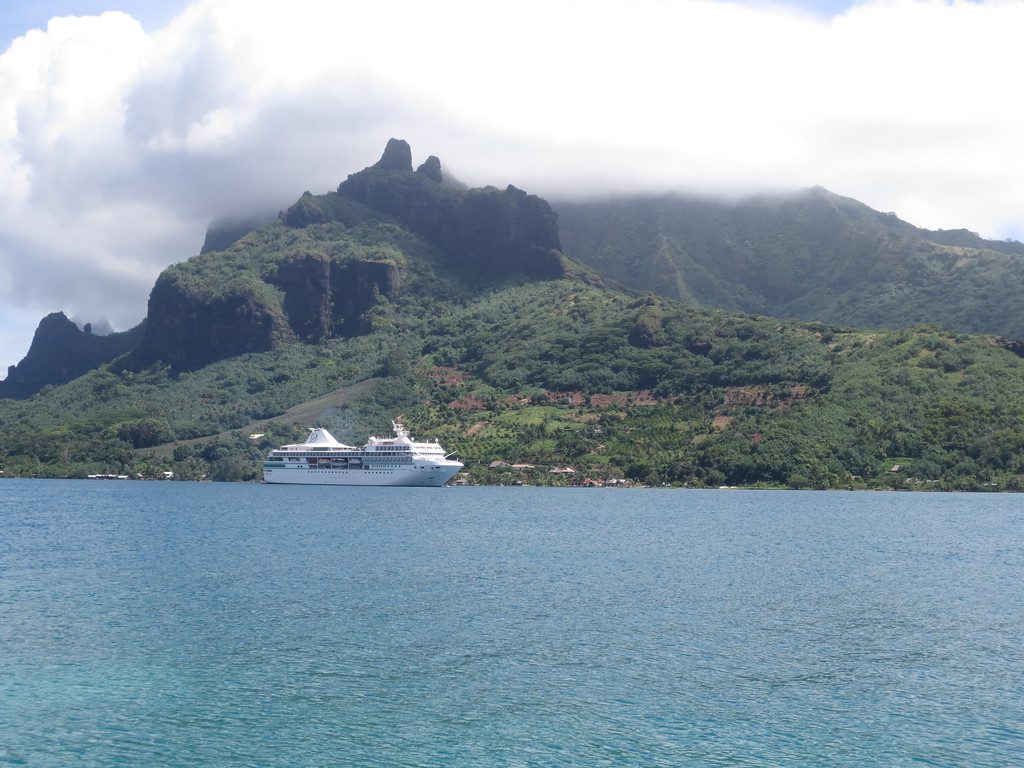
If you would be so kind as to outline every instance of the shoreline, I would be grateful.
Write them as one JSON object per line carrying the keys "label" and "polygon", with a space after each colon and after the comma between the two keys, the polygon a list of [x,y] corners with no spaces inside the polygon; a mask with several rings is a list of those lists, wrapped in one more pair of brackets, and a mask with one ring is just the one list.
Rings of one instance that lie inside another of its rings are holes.
{"label": "shoreline", "polygon": [[[736,486],[704,487],[680,485],[651,485],[636,483],[621,483],[601,485],[522,483],[467,483],[449,483],[441,488],[536,488],[574,490],[610,490],[619,491],[642,490],[665,491],[712,491],[735,492],[768,491],[784,492],[901,493],[950,494],[1009,494],[1022,493],[1017,490],[992,487],[982,489],[966,488],[905,487],[901,488],[883,487],[800,488],[781,486]],[[28,477],[0,474],[0,480],[47,481],[92,481],[124,483],[201,484],[246,485],[271,485],[288,487],[375,488],[383,489],[429,487],[421,486],[331,485],[267,483],[261,480],[168,479],[119,477],[115,478],[61,477]]]}

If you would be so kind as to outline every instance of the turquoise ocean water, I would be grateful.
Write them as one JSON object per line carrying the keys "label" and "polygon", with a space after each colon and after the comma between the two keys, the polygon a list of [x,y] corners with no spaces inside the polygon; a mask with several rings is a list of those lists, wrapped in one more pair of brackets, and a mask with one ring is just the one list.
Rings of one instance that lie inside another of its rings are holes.
{"label": "turquoise ocean water", "polygon": [[1024,765],[1024,497],[1008,495],[525,489],[519,488],[371,489],[211,484],[0,480],[0,765],[59,766],[625,766],[997,766]]}

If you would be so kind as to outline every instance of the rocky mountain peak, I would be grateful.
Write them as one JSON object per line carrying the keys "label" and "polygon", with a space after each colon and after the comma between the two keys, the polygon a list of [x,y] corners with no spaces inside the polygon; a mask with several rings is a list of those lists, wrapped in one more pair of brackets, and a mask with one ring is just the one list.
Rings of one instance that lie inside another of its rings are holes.
{"label": "rocky mountain peak", "polygon": [[421,174],[439,183],[443,181],[441,165],[439,158],[431,154],[416,170],[417,174]]}
{"label": "rocky mountain peak", "polygon": [[412,158],[410,145],[404,140],[390,138],[382,156],[373,167],[384,170],[399,171],[412,171]]}
{"label": "rocky mountain peak", "polygon": [[[547,201],[511,186],[503,190],[492,187],[465,189],[457,185],[443,184],[440,159],[431,155],[413,174],[401,175],[379,172],[383,170],[411,169],[411,152],[407,142],[391,139],[381,160],[375,165],[349,176],[337,189],[339,195],[359,202],[395,219],[446,253],[449,259],[461,268],[493,277],[517,273],[540,279],[562,278],[567,275],[560,250],[557,220]],[[297,214],[285,218],[286,225],[301,225]]]}
{"label": "rocky mountain peak", "polygon": [[7,378],[0,383],[0,397],[24,398],[30,396],[46,385],[65,383],[96,367],[112,360],[133,348],[141,338],[141,328],[105,336],[95,335],[89,322],[83,331],[62,312],[53,312],[40,321],[27,354],[17,365],[9,367]]}

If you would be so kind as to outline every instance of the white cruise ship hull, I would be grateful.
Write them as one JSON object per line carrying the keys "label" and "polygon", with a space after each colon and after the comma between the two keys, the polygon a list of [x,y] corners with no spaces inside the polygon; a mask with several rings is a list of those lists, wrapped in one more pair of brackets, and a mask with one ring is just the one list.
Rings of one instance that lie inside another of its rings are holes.
{"label": "white cruise ship hull", "polygon": [[303,467],[268,468],[264,470],[264,481],[268,483],[322,485],[369,486],[437,487],[444,486],[462,467],[461,463],[452,465],[427,468],[374,469],[311,469]]}
{"label": "white cruise ship hull", "polygon": [[304,443],[286,445],[271,451],[264,462],[264,483],[284,484],[368,486],[441,487],[465,466],[447,457],[438,442],[414,442],[402,425],[392,422],[396,437],[392,438],[370,437],[366,445],[361,448],[340,443],[324,428],[310,428],[311,434]]}

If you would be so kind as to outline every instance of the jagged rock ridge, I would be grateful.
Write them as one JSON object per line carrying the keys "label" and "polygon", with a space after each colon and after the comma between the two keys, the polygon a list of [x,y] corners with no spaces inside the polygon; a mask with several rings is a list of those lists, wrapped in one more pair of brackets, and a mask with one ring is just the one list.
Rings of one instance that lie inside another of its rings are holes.
{"label": "jagged rock ridge", "polygon": [[160,361],[178,369],[194,369],[225,358],[247,353],[269,350],[290,337],[286,319],[256,286],[242,285],[228,289],[212,297],[197,294],[165,272],[158,279],[150,295],[147,331],[138,354],[144,363]]}
{"label": "jagged rock ridge", "polygon": [[[446,252],[458,268],[493,277],[516,273],[539,279],[562,278],[568,273],[561,251],[557,218],[547,201],[509,185],[504,191],[491,186],[468,190],[445,184],[440,161],[432,155],[413,173],[408,143],[392,139],[380,160],[374,165],[348,177],[338,188],[338,194],[358,201],[394,218]],[[304,200],[299,210],[290,210],[286,217],[286,223],[307,221],[323,214],[323,209],[312,210],[314,201]]]}
{"label": "jagged rock ridge", "polygon": [[[137,358],[143,365],[160,360],[177,369],[194,369],[234,355],[271,350],[289,342],[320,343],[330,338],[356,335],[368,330],[366,318],[382,298],[395,299],[399,289],[401,266],[390,260],[328,255],[315,250],[282,253],[271,267],[248,269],[220,287],[204,284],[209,280],[189,276],[191,262],[168,269],[158,280],[150,296],[148,329]],[[468,189],[445,179],[439,158],[431,156],[414,171],[409,143],[392,138],[377,163],[348,177],[335,192],[324,195],[303,194],[281,217],[281,224],[298,230],[318,225],[353,227],[383,215],[429,242],[457,271],[490,279],[516,274],[533,279],[566,277],[555,216],[547,202],[513,187]],[[245,234],[245,227],[227,227],[206,239],[209,246],[226,244]],[[219,254],[207,254],[199,258],[219,258]],[[237,244],[243,251],[248,238]]]}
{"label": "jagged rock ridge", "polygon": [[[243,354],[268,351],[290,342],[320,343],[328,338],[355,335],[364,331],[363,316],[383,297],[394,298],[397,282],[394,264],[355,259],[335,260],[318,255],[286,257],[267,283],[243,282],[213,296],[204,296],[191,291],[172,274],[164,273],[158,280],[150,296],[147,332],[138,356],[145,363],[161,361],[177,369],[194,369],[219,360]],[[283,294],[282,302],[270,286],[279,288]]]}
{"label": "jagged rock ridge", "polygon": [[23,398],[31,396],[47,385],[57,385],[65,383],[128,352],[137,346],[144,332],[142,324],[128,331],[101,336],[93,334],[89,323],[82,330],[62,312],[55,312],[44,317],[38,326],[27,354],[16,366],[9,366],[7,378],[0,383],[0,397]]}
{"label": "jagged rock ridge", "polygon": [[442,183],[444,179],[439,158],[431,154],[416,170],[416,172],[424,175],[435,182]]}
{"label": "jagged rock ridge", "polygon": [[410,145],[406,141],[392,138],[387,143],[383,155],[373,167],[383,170],[404,172],[412,170],[412,157]]}

